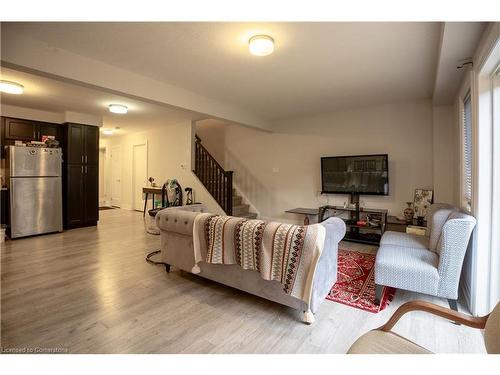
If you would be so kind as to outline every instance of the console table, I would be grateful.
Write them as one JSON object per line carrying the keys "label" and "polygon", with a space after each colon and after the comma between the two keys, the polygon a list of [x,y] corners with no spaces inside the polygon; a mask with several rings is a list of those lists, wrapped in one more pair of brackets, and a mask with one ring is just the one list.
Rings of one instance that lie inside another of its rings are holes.
{"label": "console table", "polygon": [[[408,223],[404,220],[400,220],[395,216],[390,215],[387,217],[386,230],[401,232],[407,232],[407,227],[410,226],[418,226],[417,220],[415,219],[414,218],[412,223]],[[423,226],[420,227],[426,227],[426,223],[425,221]]]}
{"label": "console table", "polygon": [[347,229],[346,234],[343,240],[373,245],[378,245],[383,234],[386,229],[387,213],[387,209],[375,209],[356,206],[355,207],[332,206],[328,205],[319,208],[319,223],[327,218],[332,216],[341,218],[346,224]]}
{"label": "console table", "polygon": [[145,194],[144,205],[143,214],[143,218],[146,214],[146,213],[148,198],[149,194],[152,194],[152,207],[154,210],[155,206],[154,208],[155,195],[161,195],[162,191],[162,187],[143,187],[143,194]]}
{"label": "console table", "polygon": [[304,225],[308,225],[311,223],[317,223],[318,221],[319,209],[317,208],[296,208],[288,210],[284,212],[289,213],[304,215],[304,222],[303,220]]}

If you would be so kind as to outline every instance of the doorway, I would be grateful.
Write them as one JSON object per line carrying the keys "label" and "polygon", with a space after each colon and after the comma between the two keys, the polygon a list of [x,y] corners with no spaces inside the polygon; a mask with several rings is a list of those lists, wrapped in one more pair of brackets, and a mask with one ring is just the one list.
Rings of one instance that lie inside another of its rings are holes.
{"label": "doorway", "polygon": [[99,147],[99,207],[108,206],[109,202],[107,201],[105,171],[106,152],[106,148],[105,147],[101,147],[100,149]]}
{"label": "doorway", "polygon": [[121,153],[121,146],[112,146],[111,149],[111,180],[111,206],[116,207],[121,207],[121,179],[122,174]]}
{"label": "doorway", "polygon": [[133,146],[133,173],[132,177],[133,191],[133,204],[132,206],[134,210],[141,211],[143,210],[144,203],[143,198],[143,187],[147,186],[147,143],[137,144]]}

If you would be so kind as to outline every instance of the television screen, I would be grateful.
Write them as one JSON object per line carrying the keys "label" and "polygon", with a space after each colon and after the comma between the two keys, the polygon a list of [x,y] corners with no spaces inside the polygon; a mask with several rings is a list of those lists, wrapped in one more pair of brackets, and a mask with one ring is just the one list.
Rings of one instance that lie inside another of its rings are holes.
{"label": "television screen", "polygon": [[349,156],[335,157],[321,157],[321,164],[322,186],[322,193],[345,194],[353,193],[369,195],[388,195],[389,191],[388,172],[388,154],[381,154],[379,155]]}

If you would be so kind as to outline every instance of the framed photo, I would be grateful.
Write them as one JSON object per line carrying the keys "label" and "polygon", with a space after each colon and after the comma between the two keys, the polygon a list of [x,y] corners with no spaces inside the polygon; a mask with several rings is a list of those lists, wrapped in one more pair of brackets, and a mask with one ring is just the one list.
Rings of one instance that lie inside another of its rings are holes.
{"label": "framed photo", "polygon": [[415,216],[421,216],[426,217],[429,206],[433,203],[433,190],[419,189],[415,189],[414,202],[414,206]]}

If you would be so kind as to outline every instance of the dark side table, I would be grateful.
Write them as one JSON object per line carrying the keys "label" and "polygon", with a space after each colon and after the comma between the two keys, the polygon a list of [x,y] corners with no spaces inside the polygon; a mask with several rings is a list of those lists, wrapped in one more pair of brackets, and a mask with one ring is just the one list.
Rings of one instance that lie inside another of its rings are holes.
{"label": "dark side table", "polygon": [[[416,218],[415,220],[414,218],[412,223],[408,223],[404,220],[400,220],[395,216],[388,215],[387,218],[386,226],[386,230],[400,232],[406,232],[406,228],[410,225],[414,226],[418,226]],[[424,220],[424,224],[423,227],[426,227],[426,223]]]}

